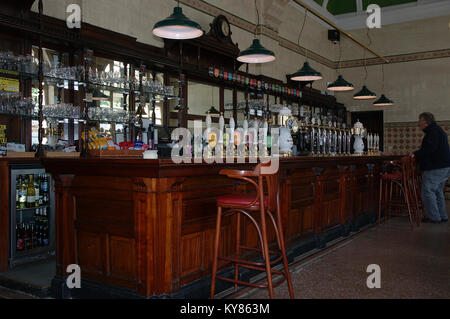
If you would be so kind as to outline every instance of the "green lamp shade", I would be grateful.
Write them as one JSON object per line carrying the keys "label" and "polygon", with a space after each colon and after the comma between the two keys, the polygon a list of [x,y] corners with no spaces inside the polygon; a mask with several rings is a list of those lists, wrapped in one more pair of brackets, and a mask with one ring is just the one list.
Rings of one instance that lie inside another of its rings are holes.
{"label": "green lamp shade", "polygon": [[181,7],[175,7],[172,15],[165,19],[156,23],[153,29],[153,34],[159,37],[164,38],[170,39],[181,40],[197,38],[203,35],[203,30],[199,24],[187,18],[183,13]]}
{"label": "green lamp shade", "polygon": [[353,98],[356,100],[365,100],[374,99],[376,98],[376,94],[368,89],[365,85],[364,85],[361,91],[355,94]]}
{"label": "green lamp shade", "polygon": [[342,76],[343,75],[339,75],[337,80],[329,85],[328,86],[328,90],[333,91],[349,91],[354,90],[354,86],[350,83],[345,80]]}
{"label": "green lamp shade", "polygon": [[107,101],[111,98],[110,97],[101,92],[98,88],[94,88],[88,91],[88,92],[92,94],[93,95],[92,100],[95,101]]}
{"label": "green lamp shade", "polygon": [[380,98],[372,104],[375,106],[389,106],[393,105],[394,102],[386,97],[383,93]]}
{"label": "green lamp shade", "polygon": [[219,111],[213,106],[205,113],[209,114],[207,113],[212,114],[220,114],[220,111]]}
{"label": "green lamp shade", "polygon": [[174,107],[173,112],[178,112],[182,110],[182,108],[180,104],[178,104]]}
{"label": "green lamp shade", "polygon": [[275,53],[263,47],[258,39],[254,39],[252,45],[247,49],[241,52],[240,53],[237,59],[239,62],[248,63],[262,63],[271,62],[275,60]]}
{"label": "green lamp shade", "polygon": [[316,71],[312,68],[310,66],[308,62],[305,62],[304,65],[300,70],[295,73],[291,75],[291,80],[296,81],[306,81],[308,82],[313,81],[319,80],[323,79],[321,73]]}

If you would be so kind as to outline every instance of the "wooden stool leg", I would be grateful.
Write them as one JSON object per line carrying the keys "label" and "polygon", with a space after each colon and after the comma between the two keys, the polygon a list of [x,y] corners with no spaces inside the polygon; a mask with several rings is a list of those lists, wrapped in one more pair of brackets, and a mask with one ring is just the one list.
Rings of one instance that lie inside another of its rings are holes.
{"label": "wooden stool leg", "polygon": [[399,186],[401,190],[402,195],[403,193],[403,198],[406,203],[408,212],[409,220],[410,220],[411,228],[413,228],[412,216],[411,211],[410,197],[408,193],[408,189],[405,188],[405,185],[399,185]]}
{"label": "wooden stool leg", "polygon": [[380,179],[379,194],[379,204],[378,221],[378,226],[380,226],[381,217],[382,205],[382,200],[383,196],[382,195],[383,185],[383,181],[384,180]]}
{"label": "wooden stool leg", "polygon": [[265,214],[266,216],[264,205],[260,205],[261,207],[260,212],[261,218],[262,240],[261,247],[263,251],[263,256],[265,261],[267,278],[269,294],[269,296],[272,300],[274,297],[274,292],[273,288],[272,275],[270,261],[269,247],[268,246],[267,228]]}
{"label": "wooden stool leg", "polygon": [[[389,220],[391,217],[392,202],[393,198],[393,189],[395,184],[392,180],[390,183],[390,192],[388,204],[388,215],[387,219]],[[386,222],[386,217],[385,220]]]}
{"label": "wooden stool leg", "polygon": [[281,218],[279,203],[278,202],[277,213],[277,225],[279,237],[280,247],[282,255],[284,267],[290,298],[293,299],[295,298],[294,295],[292,283],[290,273],[286,252],[285,245],[283,228]]}
{"label": "wooden stool leg", "polygon": [[217,273],[218,259],[219,244],[220,234],[221,221],[222,209],[221,207],[218,207],[217,214],[216,227],[214,243],[214,252],[212,268],[211,285],[211,289],[210,298],[214,300],[215,293],[216,273]]}
{"label": "wooden stool leg", "polygon": [[[236,256],[240,256],[240,243],[241,223],[241,214],[239,213],[237,214],[236,231]],[[239,265],[237,264],[235,264],[235,280],[237,281],[239,278]],[[238,285],[236,282],[234,286],[235,291],[237,291],[238,287]]]}

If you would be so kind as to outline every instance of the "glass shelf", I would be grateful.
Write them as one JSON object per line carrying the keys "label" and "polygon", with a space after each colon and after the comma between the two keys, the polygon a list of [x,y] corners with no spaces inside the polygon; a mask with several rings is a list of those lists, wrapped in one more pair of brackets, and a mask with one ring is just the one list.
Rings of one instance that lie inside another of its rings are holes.
{"label": "glass shelf", "polygon": [[133,124],[136,122],[134,121],[130,121],[126,122],[122,121],[111,121],[105,120],[89,119],[88,122],[97,122],[103,124],[122,124],[126,125],[129,124]]}
{"label": "glass shelf", "polygon": [[32,114],[20,114],[16,113],[2,112],[0,110],[0,115],[4,115],[16,117],[20,117],[26,119],[38,120],[40,118],[36,115]]}
{"label": "glass shelf", "polygon": [[36,211],[36,209],[47,208],[49,207],[48,203],[47,205],[43,205],[36,207],[27,208],[19,209],[16,208],[16,211],[19,212]]}

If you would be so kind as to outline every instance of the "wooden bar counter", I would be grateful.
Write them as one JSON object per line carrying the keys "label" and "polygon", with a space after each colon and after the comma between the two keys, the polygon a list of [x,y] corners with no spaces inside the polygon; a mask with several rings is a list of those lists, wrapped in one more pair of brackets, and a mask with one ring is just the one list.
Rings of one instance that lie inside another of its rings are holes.
{"label": "wooden bar counter", "polygon": [[[175,164],[170,160],[114,159],[43,159],[46,170],[53,175],[55,181],[57,249],[57,274],[53,283],[54,294],[65,297],[87,291],[100,291],[111,296],[150,297],[170,296],[175,297],[206,298],[209,292],[209,280],[213,248],[213,238],[216,215],[216,197],[236,191],[245,192],[250,190],[246,186],[217,173],[223,168],[242,169],[252,169],[256,164]],[[361,226],[374,221],[377,215],[378,181],[383,161],[395,157],[294,157],[280,160],[281,188],[280,199],[289,260],[314,248],[323,248],[328,241],[349,235],[351,231],[357,231]],[[232,254],[235,242],[234,217],[223,222],[221,254]],[[66,270],[69,264],[78,264],[82,271],[82,289],[67,289],[65,279],[67,275]],[[241,236],[247,245],[256,245],[256,232],[252,225],[246,224]],[[275,238],[273,231],[268,234],[272,242]]]}

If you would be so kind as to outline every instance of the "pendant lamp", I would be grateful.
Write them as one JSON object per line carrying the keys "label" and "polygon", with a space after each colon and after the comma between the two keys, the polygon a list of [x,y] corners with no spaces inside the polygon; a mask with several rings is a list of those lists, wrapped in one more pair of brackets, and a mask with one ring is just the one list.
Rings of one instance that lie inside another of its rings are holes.
{"label": "pendant lamp", "polygon": [[[291,76],[291,80],[296,81],[300,81],[309,82],[323,79],[321,73],[315,70],[309,65],[308,60],[308,51],[305,47],[306,55],[305,53],[306,59],[306,60],[302,68],[293,74]],[[307,15],[308,11],[309,10],[305,9],[305,16],[302,28],[300,32],[299,38],[298,41],[298,45],[300,45],[300,39],[303,32],[304,27],[306,23]]]}
{"label": "pendant lamp", "polygon": [[271,62],[275,60],[274,52],[271,51],[262,46],[259,39],[254,39],[252,45],[247,49],[241,52],[240,53],[237,59],[239,62],[248,63],[264,63]]}
{"label": "pendant lamp", "polygon": [[197,38],[202,36],[204,32],[199,24],[191,20],[184,15],[178,1],[178,6],[174,8],[173,14],[164,20],[160,21],[155,24],[152,32],[155,35],[162,38],[180,40],[192,39]]}
{"label": "pendant lamp", "polygon": [[107,101],[111,98],[110,97],[101,92],[98,88],[93,88],[88,91],[88,92],[92,94],[92,100],[95,101]]}
{"label": "pendant lamp", "polygon": [[255,1],[255,5],[256,11],[258,18],[258,23],[255,29],[255,38],[251,46],[247,49],[241,52],[238,56],[237,61],[244,63],[265,63],[274,61],[276,59],[274,52],[267,49],[261,45],[260,40],[256,38],[256,29],[259,24],[259,12],[257,7],[256,0]]}
{"label": "pendant lamp", "polygon": [[213,105],[206,113],[207,114],[211,114],[216,115],[220,114],[220,110],[219,112]]}
{"label": "pendant lamp", "polygon": [[350,83],[345,80],[342,76],[343,75],[339,75],[337,80],[334,82],[330,84],[329,84],[327,89],[331,91],[335,91],[342,92],[355,90],[353,84]]}
{"label": "pendant lamp", "polygon": [[[345,80],[342,75],[339,74],[337,80],[328,85],[327,89],[331,91],[342,92],[350,91],[354,90],[354,86],[350,83]],[[340,73],[341,59],[342,55],[341,42],[339,42],[340,56],[339,58],[338,73]]]}
{"label": "pendant lamp", "polygon": [[[393,101],[389,99],[383,94],[382,94],[380,98],[372,104],[375,106],[391,106],[395,103]],[[382,92],[384,92],[384,64],[382,64]]]}
{"label": "pendant lamp", "polygon": [[[353,97],[356,100],[365,100],[376,99],[377,95],[373,92],[368,89],[366,85],[363,85],[363,86],[362,90],[355,94]],[[363,47],[364,54],[363,61],[364,61],[365,77],[364,81],[366,84],[368,75],[366,63],[366,51]],[[371,39],[369,35],[369,28],[367,28],[367,37],[369,38],[370,44],[369,42],[369,47],[370,47],[372,43]]]}
{"label": "pendant lamp", "polygon": [[373,92],[371,91],[364,85],[362,89],[362,90],[355,94],[353,98],[356,100],[365,100],[374,99],[378,96]]}
{"label": "pendant lamp", "polygon": [[393,101],[389,99],[383,94],[382,94],[380,98],[372,104],[375,106],[389,106],[393,105]]}

